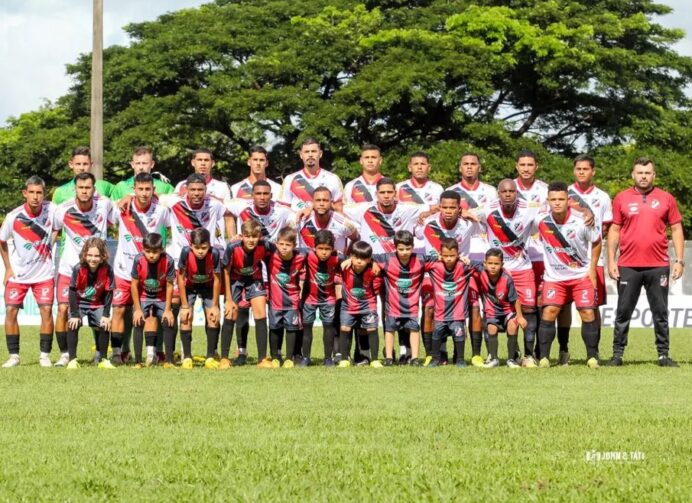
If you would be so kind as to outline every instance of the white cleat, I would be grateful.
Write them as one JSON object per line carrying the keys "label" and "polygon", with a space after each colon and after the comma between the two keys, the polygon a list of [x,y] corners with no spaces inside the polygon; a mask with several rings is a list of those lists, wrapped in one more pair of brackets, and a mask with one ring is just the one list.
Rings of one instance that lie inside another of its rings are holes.
{"label": "white cleat", "polygon": [[51,368],[53,365],[50,359],[50,356],[46,353],[41,353],[39,357],[39,363],[40,367],[45,368]]}
{"label": "white cleat", "polygon": [[59,358],[55,363],[54,366],[57,367],[66,367],[69,362],[69,354],[67,353],[62,353]]}
{"label": "white cleat", "polygon": [[158,361],[156,354],[152,354],[154,355],[147,355],[145,362],[146,366],[149,367],[157,365]]}
{"label": "white cleat", "polygon": [[17,354],[11,354],[8,359],[2,366],[2,368],[12,368],[20,365],[20,356]]}

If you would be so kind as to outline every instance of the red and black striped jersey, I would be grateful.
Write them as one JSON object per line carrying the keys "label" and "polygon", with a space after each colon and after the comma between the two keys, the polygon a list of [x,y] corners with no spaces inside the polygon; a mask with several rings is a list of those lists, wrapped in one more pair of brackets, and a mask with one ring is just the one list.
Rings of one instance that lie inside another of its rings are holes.
{"label": "red and black striped jersey", "polygon": [[299,309],[301,297],[300,282],[305,266],[307,254],[307,250],[295,250],[291,259],[287,260],[282,259],[279,253],[276,250],[266,255],[265,259],[269,281],[269,304],[271,309],[275,311],[294,310]]}
{"label": "red and black striped jersey", "polygon": [[319,259],[314,251],[309,251],[306,258],[306,272],[303,290],[303,299],[305,303],[314,305],[321,304],[330,304],[336,302],[335,278],[342,275],[340,265],[345,258],[343,255],[335,251],[326,260],[322,261]]}
{"label": "red and black striped jersey", "polygon": [[439,261],[426,264],[426,270],[430,276],[434,291],[434,321],[441,322],[464,321],[468,313],[468,299],[469,281],[475,270],[479,270],[479,266],[470,265],[466,266],[460,259],[451,270],[446,268],[443,262]]}
{"label": "red and black striped jersey", "polygon": [[185,275],[185,288],[203,288],[212,289],[214,281],[214,274],[221,272],[221,254],[217,248],[210,248],[207,254],[201,259],[197,258],[190,247],[184,247],[181,252],[178,264],[178,269],[179,273]]}
{"label": "red and black striped jersey", "polygon": [[150,263],[143,254],[145,253],[140,253],[135,258],[131,272],[132,280],[139,280],[139,292],[140,300],[157,300],[165,302],[167,285],[175,280],[175,270],[173,257],[166,253],[162,253],[159,259],[156,263]]}
{"label": "red and black striped jersey", "polygon": [[357,273],[350,267],[342,271],[342,296],[343,300],[342,307],[350,314],[364,314],[377,312],[377,298],[374,283],[376,276],[370,264],[362,272]]}
{"label": "red and black striped jersey", "polygon": [[70,315],[73,317],[79,317],[79,309],[91,309],[104,308],[103,316],[109,317],[111,308],[112,294],[115,288],[114,272],[108,263],[102,263],[96,270],[92,272],[89,267],[81,264],[74,266],[72,272],[69,289],[70,309]]}
{"label": "red and black striped jersey", "polygon": [[486,271],[482,270],[475,275],[477,287],[483,301],[483,311],[486,319],[496,318],[515,313],[515,303],[517,299],[517,293],[512,278],[504,269],[494,283]]}
{"label": "red and black striped jersey", "polygon": [[275,246],[271,243],[261,239],[253,250],[248,251],[243,246],[241,241],[233,241],[226,246],[222,262],[223,267],[229,268],[230,278],[232,282],[249,279],[262,281],[262,262],[268,254],[275,250]]}
{"label": "red and black striped jersey", "polygon": [[399,318],[417,318],[419,313],[419,305],[422,283],[425,271],[425,264],[438,260],[433,257],[425,257],[420,254],[413,253],[407,265],[402,264],[395,252],[386,254],[377,254],[373,256],[373,260],[381,269],[384,280],[384,309],[387,316]]}

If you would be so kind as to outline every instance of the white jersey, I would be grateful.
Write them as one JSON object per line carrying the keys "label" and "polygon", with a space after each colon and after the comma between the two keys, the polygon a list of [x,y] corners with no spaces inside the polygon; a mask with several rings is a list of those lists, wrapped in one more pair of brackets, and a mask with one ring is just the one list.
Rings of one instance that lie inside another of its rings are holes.
{"label": "white jersey", "polygon": [[503,267],[509,271],[519,271],[531,269],[532,267],[527,248],[532,232],[533,224],[535,219],[533,211],[529,210],[523,200],[517,198],[517,205],[513,213],[509,216],[503,212],[499,201],[491,205],[488,210],[488,214],[484,219],[489,247],[500,248],[503,253]]}
{"label": "white jersey", "polygon": [[38,215],[33,215],[26,204],[16,208],[7,215],[0,229],[0,241],[7,243],[11,239],[14,245],[9,254],[10,264],[14,274],[10,280],[16,283],[25,284],[39,283],[53,278],[55,273],[53,260],[51,239],[56,208],[50,201],[44,200],[42,204]]}
{"label": "white jersey", "polygon": [[583,216],[579,212],[569,210],[563,224],[557,224],[550,213],[535,221],[534,228],[538,233],[543,246],[543,251],[545,267],[544,280],[553,282],[584,278],[590,268],[592,243],[598,243],[600,239],[600,228],[596,225],[589,227],[585,225]]}
{"label": "white jersey", "polygon": [[[498,201],[498,197],[496,188],[486,183],[476,180],[475,184],[471,186],[467,185],[463,180],[447,189],[458,193],[461,197],[461,207],[468,210],[480,218],[486,217],[489,206]],[[479,225],[479,230],[472,236],[469,255],[472,260],[484,260],[484,255],[488,248],[487,236],[483,227]]]}
{"label": "white jersey", "polygon": [[265,212],[260,212],[255,206],[253,200],[241,199],[234,199],[226,202],[226,209],[236,217],[238,235],[241,233],[241,227],[244,222],[251,219],[258,220],[262,226],[262,237],[272,242],[276,242],[280,230],[285,227],[295,227],[296,214],[286,206],[271,201],[269,206]]}
{"label": "white jersey", "polygon": [[424,243],[423,252],[427,255],[431,255],[435,256],[439,255],[441,247],[440,239],[447,238],[451,238],[458,242],[460,256],[469,256],[473,236],[477,235],[481,226],[477,223],[459,217],[453,228],[448,228],[444,223],[440,214],[438,213],[427,218],[423,224],[416,227],[414,235]]}
{"label": "white jersey", "polygon": [[396,188],[398,202],[404,202],[420,204],[435,205],[439,204],[440,195],[444,190],[440,184],[427,180],[424,184],[420,186],[412,179],[397,183]]}
{"label": "white jersey", "polygon": [[[207,195],[222,201],[230,198],[230,190],[228,185],[226,182],[213,178],[209,178],[206,183],[207,191],[206,190]],[[176,184],[175,193],[181,196],[186,195],[187,185],[186,179]]]}
{"label": "white jersey", "polygon": [[381,212],[377,204],[362,203],[345,206],[344,213],[351,219],[359,224],[360,239],[369,243],[373,249],[373,253],[389,253],[395,251],[394,240],[394,234],[400,230],[407,230],[413,233],[417,220],[422,212],[429,210],[429,206],[409,203],[396,203],[394,209],[391,213]]}
{"label": "white jersey", "polygon": [[79,263],[79,257],[84,241],[91,237],[98,237],[105,240],[107,236],[107,230],[109,223],[113,223],[111,219],[112,211],[112,204],[110,200],[104,197],[94,197],[90,210],[83,212],[79,209],[75,200],[66,201],[56,209],[53,226],[54,230],[62,230],[64,244],[58,268],[58,273],[65,276],[71,277],[73,267]]}
{"label": "white jersey", "polygon": [[357,178],[348,182],[345,186],[343,199],[345,204],[362,203],[374,203],[376,200],[376,183],[382,178],[381,174],[377,177],[374,183],[369,184],[362,175]]}
{"label": "white jersey", "polygon": [[[518,177],[515,181],[517,188],[517,197],[525,202],[528,209],[534,212],[534,218],[538,218],[540,212],[548,212],[547,200],[548,196],[548,185],[544,182],[540,180],[535,180],[531,187],[527,188],[522,185],[521,181]],[[533,235],[528,246],[529,257],[532,262],[540,262],[544,260],[543,255],[541,242],[537,235]]]}
{"label": "white jersey", "polygon": [[[603,231],[604,225],[612,223],[613,218],[611,198],[607,193],[593,185],[583,192],[577,184],[573,184],[568,187],[568,191],[570,202],[582,208],[587,208],[593,213],[596,225]],[[604,266],[605,247],[603,247],[602,252],[599,258],[598,266]]]}
{"label": "white jersey", "polygon": [[141,211],[133,199],[125,213],[117,207],[112,208],[111,220],[118,224],[118,244],[113,263],[114,275],[130,282],[132,268],[136,255],[143,251],[143,239],[149,233],[158,233],[165,237],[165,233],[170,221],[169,209],[152,201],[147,210]]}
{"label": "white jersey", "polygon": [[175,261],[176,267],[183,247],[190,246],[189,236],[192,230],[201,227],[206,228],[211,234],[211,245],[221,251],[225,250],[225,232],[224,217],[226,209],[223,203],[207,196],[204,200],[200,208],[192,208],[187,198],[176,196],[165,199],[170,210],[169,221],[172,236],[170,252]]}
{"label": "white jersey", "polygon": [[320,168],[315,175],[311,175],[308,171],[304,169],[286,176],[283,181],[281,196],[278,200],[290,206],[294,211],[306,207],[312,200],[312,195],[315,189],[323,186],[327,188],[331,191],[332,201],[337,202],[341,201],[343,197],[343,188],[341,180],[336,174]]}
{"label": "white jersey", "polygon": [[335,243],[335,249],[340,252],[345,253],[347,248],[347,244],[348,240],[358,229],[356,224],[348,218],[341,214],[332,212],[328,224],[323,227],[318,223],[313,212],[310,216],[302,221],[299,227],[299,246],[312,249],[315,249],[315,234],[320,230],[329,230],[334,235]]}
{"label": "white jersey", "polygon": [[[230,190],[230,197],[234,199],[252,199],[252,194],[253,186],[248,177],[235,184],[231,185]],[[269,179],[264,179],[270,184],[272,199],[277,202],[281,194],[281,185]]]}

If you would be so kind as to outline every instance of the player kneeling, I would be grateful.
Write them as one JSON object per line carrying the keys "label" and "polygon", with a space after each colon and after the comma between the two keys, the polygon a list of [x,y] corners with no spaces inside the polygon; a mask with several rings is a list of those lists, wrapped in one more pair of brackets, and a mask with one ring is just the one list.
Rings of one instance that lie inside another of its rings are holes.
{"label": "player kneeling", "polygon": [[85,241],[79,257],[80,263],[74,266],[70,281],[68,297],[69,312],[67,340],[69,359],[67,369],[76,369],[80,367],[77,358],[78,332],[82,324],[82,318],[86,315],[90,327],[98,329],[98,351],[100,355],[99,368],[115,368],[106,357],[108,348],[111,319],[112,296],[115,288],[114,272],[108,263],[109,256],[106,244],[102,239],[93,237]]}
{"label": "player kneeling", "polygon": [[157,364],[156,347],[158,324],[161,323],[163,330],[166,363],[164,367],[173,368],[173,354],[175,346],[176,326],[172,309],[172,305],[175,275],[174,262],[171,256],[164,252],[162,235],[155,233],[148,233],[142,241],[143,251],[136,256],[133,264],[131,288],[133,304],[133,315],[135,363],[136,368],[142,368],[142,341],[146,339],[147,352],[146,365],[151,366]]}
{"label": "player kneeling", "polygon": [[503,270],[503,254],[500,248],[492,248],[485,253],[484,270],[477,274],[476,283],[483,302],[484,322],[488,352],[488,358],[482,367],[487,368],[493,368],[499,366],[498,350],[498,332],[507,332],[507,366],[511,368],[520,368],[517,334],[519,327],[526,328],[527,322],[523,316],[519,299],[511,276]]}
{"label": "player kneeling", "polygon": [[183,358],[182,367],[188,369],[193,367],[191,346],[192,334],[192,310],[198,297],[202,302],[206,321],[205,326],[207,345],[205,367],[212,369],[218,368],[225,369],[230,368],[230,362],[227,358],[217,362],[214,358],[219,339],[220,321],[219,299],[221,286],[221,256],[219,250],[211,247],[210,232],[205,228],[196,228],[190,234],[190,247],[183,247],[179,260],[178,273],[177,278],[181,301],[180,318],[181,341],[183,349]]}

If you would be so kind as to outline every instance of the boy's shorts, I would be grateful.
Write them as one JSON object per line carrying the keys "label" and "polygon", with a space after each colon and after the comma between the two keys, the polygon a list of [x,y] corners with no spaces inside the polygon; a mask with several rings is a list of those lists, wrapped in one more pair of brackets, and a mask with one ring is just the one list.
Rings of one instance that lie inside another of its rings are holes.
{"label": "boy's shorts", "polygon": [[255,280],[252,279],[248,280],[241,280],[233,282],[231,288],[232,298],[235,304],[239,304],[243,298],[248,302],[255,298],[263,296],[266,297],[266,291],[264,282],[261,280]]}
{"label": "boy's shorts", "polygon": [[486,326],[491,324],[497,327],[498,332],[507,332],[507,325],[511,320],[516,319],[516,313],[510,313],[510,314],[495,316],[491,318],[487,318],[485,321]]}
{"label": "boy's shorts", "polygon": [[353,329],[358,328],[369,331],[375,330],[378,328],[379,318],[376,312],[372,312],[355,314],[349,313],[344,309],[342,309],[340,315],[340,322],[341,326],[353,328]]}
{"label": "boy's shorts", "polygon": [[316,314],[319,309],[320,318],[323,324],[333,324],[335,317],[335,304],[321,304],[320,305],[314,304],[306,304],[303,305],[302,315],[303,313],[303,323],[309,325],[314,323],[316,319]]}
{"label": "boy's shorts", "polygon": [[213,293],[211,289],[205,288],[201,288],[199,289],[186,289],[186,291],[188,304],[192,310],[198,297],[202,302],[204,309],[209,309],[214,306],[212,305],[213,297]]}
{"label": "boy's shorts", "polygon": [[464,320],[459,321],[445,322],[434,321],[433,339],[443,339],[448,336],[452,336],[456,340],[464,340],[466,336],[466,324]]}
{"label": "boy's shorts", "polygon": [[420,325],[417,319],[412,318],[408,317],[396,317],[386,316],[384,320],[384,329],[386,332],[393,333],[402,330],[407,329],[414,332],[420,332]]}
{"label": "boy's shorts", "polygon": [[[94,328],[100,328],[101,321],[103,317],[104,307],[92,308],[86,308],[80,307],[79,312],[80,326],[81,326],[83,317],[86,316],[88,326]],[[68,317],[73,317],[71,312]]]}
{"label": "boy's shorts", "polygon": [[269,308],[268,311],[268,326],[270,330],[284,329],[288,331],[297,331],[302,329],[300,314],[300,311],[292,309],[288,310],[276,310]]}

